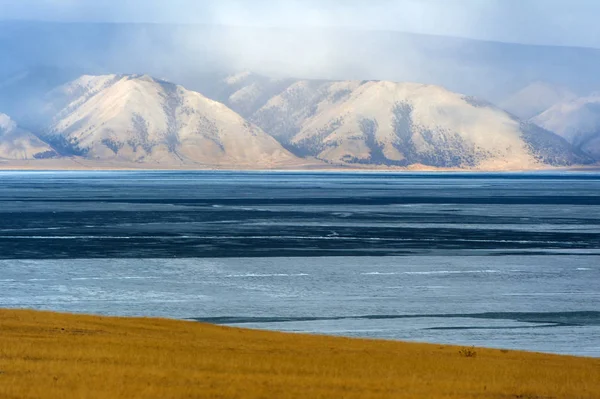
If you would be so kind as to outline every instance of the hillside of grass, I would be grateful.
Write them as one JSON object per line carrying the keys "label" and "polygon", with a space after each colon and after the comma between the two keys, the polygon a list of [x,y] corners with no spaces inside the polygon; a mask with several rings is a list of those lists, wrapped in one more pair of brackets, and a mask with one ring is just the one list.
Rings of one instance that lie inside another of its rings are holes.
{"label": "hillside of grass", "polygon": [[110,318],[0,309],[0,399],[127,398],[309,398],[414,398],[565,399],[600,399],[600,359],[592,359],[485,349],[300,335],[237,329],[175,320]]}

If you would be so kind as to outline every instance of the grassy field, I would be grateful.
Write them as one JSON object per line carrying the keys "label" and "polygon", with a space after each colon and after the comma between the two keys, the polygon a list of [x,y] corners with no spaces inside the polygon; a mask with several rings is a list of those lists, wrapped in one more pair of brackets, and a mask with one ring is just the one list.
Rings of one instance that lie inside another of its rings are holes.
{"label": "grassy field", "polygon": [[54,399],[77,398],[282,398],[424,398],[569,399],[600,398],[600,360],[484,349],[469,349],[446,346],[285,334],[244,330],[171,320],[106,318],[25,311],[0,310],[0,398],[42,398]]}

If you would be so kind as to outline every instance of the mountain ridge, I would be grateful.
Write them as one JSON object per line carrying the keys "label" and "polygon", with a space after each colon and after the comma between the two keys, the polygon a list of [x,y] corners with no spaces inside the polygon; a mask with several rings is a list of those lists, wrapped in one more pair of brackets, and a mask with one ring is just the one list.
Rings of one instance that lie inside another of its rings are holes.
{"label": "mountain ridge", "polygon": [[[110,164],[172,168],[238,168],[242,169],[305,168],[484,170],[527,170],[588,164],[592,161],[555,134],[527,121],[520,120],[482,99],[453,92],[436,85],[382,81],[343,81],[275,79],[245,72],[227,76],[212,83],[209,97],[166,80],[138,74],[85,75],[51,90],[40,99],[41,106],[27,117],[28,124],[55,154],[85,164]],[[36,159],[31,156],[19,159]]]}
{"label": "mountain ridge", "polygon": [[[584,155],[573,151],[567,142],[553,134],[526,121],[521,121],[485,100],[452,92],[440,86],[414,83],[401,83],[382,81],[342,81],[300,80],[283,82],[245,73],[221,80],[225,88],[216,91],[227,95],[218,99],[234,108],[250,110],[241,114],[275,137],[287,148],[299,156],[311,155],[330,163],[341,164],[383,164],[389,166],[406,167],[413,164],[423,164],[436,167],[486,167],[478,164],[484,158],[492,159],[497,148],[485,148],[489,139],[480,133],[491,126],[484,121],[483,114],[496,123],[492,133],[497,142],[509,133],[523,142],[505,142],[504,146],[513,148],[523,160],[511,166],[506,163],[505,168],[520,168],[537,167],[539,163],[564,166],[580,162],[589,162]],[[398,124],[402,112],[413,115],[414,107],[413,101],[417,102],[417,116],[427,115],[416,124],[404,118],[410,125],[402,128]],[[414,130],[425,132],[416,137],[422,148],[414,154],[403,153],[412,144]],[[348,147],[354,148],[354,153],[343,153],[344,149],[330,143],[340,141],[345,135]],[[480,126],[465,130],[465,126],[478,117]],[[496,160],[490,164],[492,168],[501,167],[500,157],[496,155]],[[260,108],[255,101],[271,96]],[[432,131],[437,131],[437,143],[433,139]],[[348,119],[352,119],[352,126],[345,125]],[[431,113],[435,103],[439,109]],[[508,124],[512,125],[512,130],[504,128]],[[449,143],[456,148],[444,148]],[[506,157],[516,157],[504,151]],[[393,133],[393,129],[406,131]],[[467,152],[463,145],[471,147]]]}
{"label": "mountain ridge", "polygon": [[132,162],[222,165],[254,165],[261,167],[288,162],[293,163],[299,161],[264,132],[222,104],[172,83],[145,75],[115,75],[93,76],[85,75],[48,93],[47,106],[42,109],[38,124],[45,126],[40,136],[56,146],[72,153],[65,154],[97,159]]}

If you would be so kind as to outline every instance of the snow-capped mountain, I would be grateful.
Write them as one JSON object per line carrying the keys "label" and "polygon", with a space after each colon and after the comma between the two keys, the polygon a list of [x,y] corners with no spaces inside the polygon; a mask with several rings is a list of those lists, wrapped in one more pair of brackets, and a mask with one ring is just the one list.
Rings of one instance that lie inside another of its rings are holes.
{"label": "snow-capped mountain", "polygon": [[31,133],[19,128],[15,122],[11,118],[4,114],[0,114],[0,159],[11,160],[29,160],[51,158],[57,155],[53,149],[47,144]]}
{"label": "snow-capped mountain", "polygon": [[586,97],[582,97],[571,100],[558,103],[532,119],[533,122],[562,136],[574,146],[598,160],[600,160],[600,94],[595,94]]}
{"label": "snow-capped mountain", "polygon": [[225,102],[244,108],[239,99],[250,98],[256,108],[255,99],[274,95],[256,111],[243,115],[277,139],[290,150],[300,156],[313,156],[332,164],[405,166],[416,165],[489,169],[500,170],[538,168],[550,166],[564,166],[590,162],[590,159],[574,150],[564,139],[531,123],[523,122],[512,115],[484,101],[451,92],[439,86],[379,81],[346,81],[336,82],[301,80],[291,82],[284,90],[277,90],[275,84],[256,84],[256,79],[252,79],[250,85],[240,87],[238,79],[223,80],[224,86],[231,86],[230,81],[236,81],[236,89]]}
{"label": "snow-capped mountain", "polygon": [[299,160],[284,148],[273,138],[224,105],[175,84],[145,76],[133,75],[106,75],[102,76],[83,76],[50,92],[46,99],[46,104],[38,118],[44,127],[42,137],[65,153],[106,161],[149,163],[163,165],[184,165],[191,164],[221,167],[252,167],[261,168],[295,163]]}
{"label": "snow-capped mountain", "polygon": [[210,98],[172,83],[145,75],[86,75],[54,89],[36,101],[35,112],[20,119],[33,133],[25,137],[12,120],[4,131],[18,132],[41,150],[20,155],[20,159],[47,157],[58,154],[105,165],[143,164],[155,167],[263,168],[284,167],[360,167],[461,168],[479,170],[515,170],[586,164],[594,161],[566,140],[531,122],[525,122],[485,101],[449,91],[439,86],[381,81],[333,81],[286,79],[272,79],[246,72],[215,80],[203,90]]}
{"label": "snow-capped mountain", "polygon": [[510,96],[498,105],[502,108],[522,119],[527,120],[545,111],[556,104],[567,101],[574,100],[578,96],[573,92],[565,87],[542,82],[534,82]]}

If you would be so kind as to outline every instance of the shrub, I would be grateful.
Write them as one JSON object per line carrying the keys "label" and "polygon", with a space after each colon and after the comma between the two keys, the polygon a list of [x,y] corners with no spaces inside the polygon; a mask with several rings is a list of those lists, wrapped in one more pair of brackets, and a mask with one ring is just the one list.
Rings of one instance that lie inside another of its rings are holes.
{"label": "shrub", "polygon": [[474,348],[461,348],[463,349],[459,350],[459,355],[463,357],[472,358],[476,357],[477,354]]}

